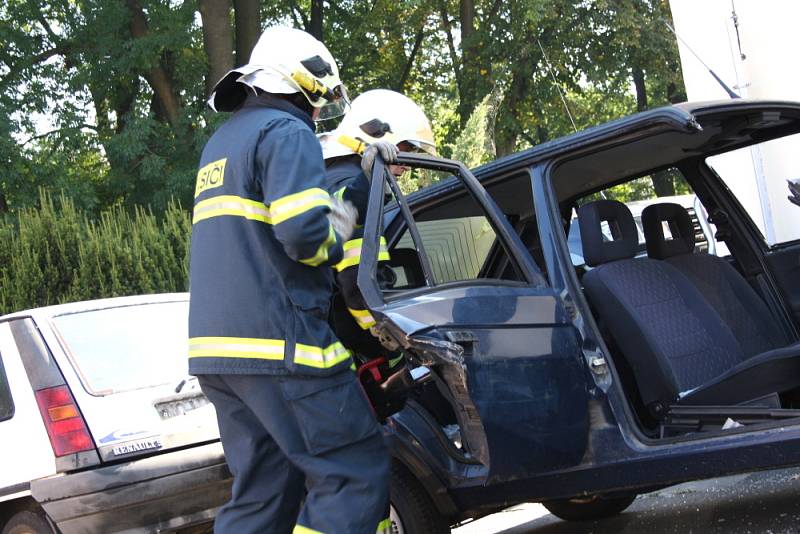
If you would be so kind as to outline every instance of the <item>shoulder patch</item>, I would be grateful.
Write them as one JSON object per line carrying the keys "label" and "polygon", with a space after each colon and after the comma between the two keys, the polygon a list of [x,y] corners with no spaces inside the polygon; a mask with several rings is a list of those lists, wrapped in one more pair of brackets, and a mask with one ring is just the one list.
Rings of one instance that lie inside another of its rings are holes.
{"label": "shoulder patch", "polygon": [[224,177],[224,171],[227,159],[227,157],[210,163],[204,166],[198,171],[195,193],[195,198],[204,191],[221,186],[223,185]]}

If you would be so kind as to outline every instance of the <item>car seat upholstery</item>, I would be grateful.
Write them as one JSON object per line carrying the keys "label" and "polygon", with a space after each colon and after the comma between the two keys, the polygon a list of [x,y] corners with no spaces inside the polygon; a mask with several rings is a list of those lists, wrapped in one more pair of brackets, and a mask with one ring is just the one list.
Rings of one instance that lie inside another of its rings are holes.
{"label": "car seat upholstery", "polygon": [[648,257],[667,261],[688,277],[730,328],[741,347],[745,358],[749,358],[760,353],[788,345],[789,341],[777,324],[768,307],[739,273],[726,260],[704,252],[695,252],[695,235],[690,215],[681,205],[671,203],[649,205],[642,213],[642,224],[645,235]]}
{"label": "car seat upholstery", "polygon": [[[578,213],[584,255],[587,265],[593,267],[582,279],[588,299],[632,368],[644,403],[654,415],[662,417],[670,404],[736,404],[795,387],[799,381],[800,361],[793,352],[764,353],[748,360],[731,329],[691,281],[669,262],[648,258],[635,258],[638,246],[637,230],[631,212],[624,204],[609,200],[599,200],[580,207]],[[608,224],[612,239],[603,236],[603,222]],[[788,381],[785,373],[793,373]]]}

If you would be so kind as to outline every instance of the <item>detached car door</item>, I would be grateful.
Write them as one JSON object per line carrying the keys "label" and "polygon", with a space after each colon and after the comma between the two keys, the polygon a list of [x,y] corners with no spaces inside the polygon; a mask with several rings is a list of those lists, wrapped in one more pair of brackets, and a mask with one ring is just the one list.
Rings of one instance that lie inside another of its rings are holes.
{"label": "detached car door", "polygon": [[[561,302],[524,249],[518,235],[478,181],[461,163],[418,155],[401,154],[401,165],[453,174],[435,198],[421,197],[409,206],[394,177],[378,162],[374,168],[357,284],[377,323],[373,330],[384,342],[400,344],[412,362],[426,366],[447,384],[466,452],[487,467],[487,483],[516,479],[578,464],[586,450],[588,422],[587,375],[577,334]],[[382,232],[388,241],[391,267],[378,262]],[[385,205],[387,188],[395,199]]]}

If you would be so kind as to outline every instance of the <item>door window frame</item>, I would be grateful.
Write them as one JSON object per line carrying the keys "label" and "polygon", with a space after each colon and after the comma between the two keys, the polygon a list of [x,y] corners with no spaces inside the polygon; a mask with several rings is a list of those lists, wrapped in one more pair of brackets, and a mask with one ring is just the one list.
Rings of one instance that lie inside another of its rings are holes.
{"label": "door window frame", "polygon": [[[482,210],[495,233],[499,245],[504,247],[511,261],[516,265],[523,280],[519,282],[493,279],[477,279],[436,284],[431,265],[411,210],[394,177],[380,157],[376,157],[371,178],[369,201],[364,227],[361,260],[357,278],[358,287],[368,307],[374,309],[382,307],[388,300],[416,295],[451,287],[467,285],[495,285],[547,287],[547,282],[525,250],[520,238],[502,214],[501,210],[479,182],[461,162],[417,154],[400,153],[396,162],[404,166],[449,172],[464,185],[467,191]],[[406,290],[391,297],[384,295],[377,281],[379,240],[384,226],[384,186],[387,182],[396,200],[400,216],[404,219],[419,259],[425,282],[423,287]]]}

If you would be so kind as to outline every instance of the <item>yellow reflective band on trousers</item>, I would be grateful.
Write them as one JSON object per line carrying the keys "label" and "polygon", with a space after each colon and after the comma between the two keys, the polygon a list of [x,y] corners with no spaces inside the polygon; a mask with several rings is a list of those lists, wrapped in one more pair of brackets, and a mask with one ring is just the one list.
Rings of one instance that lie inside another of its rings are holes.
{"label": "yellow reflective band on trousers", "polygon": [[[391,534],[392,530],[392,524],[390,518],[386,518],[379,523],[376,530],[376,534]],[[318,531],[298,524],[294,528],[292,534],[324,534],[320,531]]]}
{"label": "yellow reflective band on trousers", "polygon": [[[197,337],[189,339],[189,358],[241,358],[271,360],[284,360],[286,342],[282,340],[270,339],[222,337]],[[295,347],[294,360],[296,364],[322,369],[330,368],[350,358],[351,353],[338,341],[324,348],[298,343]]]}
{"label": "yellow reflective band on trousers", "polygon": [[328,260],[330,247],[336,244],[336,235],[332,225],[329,224],[329,234],[325,241],[320,246],[316,254],[312,257],[299,260],[302,263],[314,267],[316,267]]}
{"label": "yellow reflective band on trousers", "polygon": [[[343,247],[343,259],[335,267],[336,271],[341,271],[345,269],[359,264],[360,263],[363,238],[347,241]],[[388,261],[390,258],[385,238],[381,237],[379,246],[378,261]]]}
{"label": "yellow reflective band on trousers", "polygon": [[330,197],[327,192],[319,188],[311,188],[298,193],[288,195],[274,201],[268,206],[262,202],[233,195],[226,195],[216,196],[199,202],[194,206],[193,224],[209,218],[226,215],[231,216],[237,216],[270,224],[277,225],[316,207],[330,207]]}
{"label": "yellow reflective band on trousers", "polygon": [[353,316],[357,323],[362,329],[366,330],[375,325],[376,322],[373,317],[368,310],[359,310],[348,308],[349,313]]}

